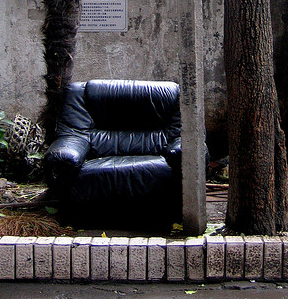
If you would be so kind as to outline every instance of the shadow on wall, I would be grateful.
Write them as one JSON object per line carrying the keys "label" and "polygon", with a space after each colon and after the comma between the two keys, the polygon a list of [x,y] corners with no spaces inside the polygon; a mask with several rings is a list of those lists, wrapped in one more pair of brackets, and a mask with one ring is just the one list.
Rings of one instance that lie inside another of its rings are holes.
{"label": "shadow on wall", "polygon": [[[274,52],[275,74],[275,81],[277,90],[280,109],[281,116],[282,120],[282,129],[284,130],[286,137],[286,148],[288,144],[287,138],[288,132],[288,0],[282,1],[284,0],[278,2],[276,7],[278,8],[277,12],[274,12],[275,15],[278,11],[278,18],[274,17],[273,27],[274,31]],[[280,10],[283,13],[280,16]],[[272,17],[273,15],[273,9],[272,11]],[[280,36],[281,30],[282,34]]]}

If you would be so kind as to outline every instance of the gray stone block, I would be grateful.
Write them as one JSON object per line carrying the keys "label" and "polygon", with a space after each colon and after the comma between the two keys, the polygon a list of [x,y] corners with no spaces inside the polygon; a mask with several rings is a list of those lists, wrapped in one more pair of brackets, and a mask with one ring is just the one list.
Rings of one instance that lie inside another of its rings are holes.
{"label": "gray stone block", "polygon": [[110,279],[115,280],[127,280],[128,276],[128,250],[129,238],[123,237],[124,238],[119,238],[113,237],[112,239],[111,237],[110,248]]}
{"label": "gray stone block", "polygon": [[19,238],[20,237],[7,236],[5,236],[0,239],[0,279],[15,279],[15,249],[16,243]]}
{"label": "gray stone block", "polygon": [[245,269],[244,271],[245,275],[245,279],[259,279],[263,277],[263,256],[264,252],[263,245],[263,241],[261,237],[253,236],[246,236],[244,237],[245,245]]}
{"label": "gray stone block", "polygon": [[194,238],[192,239],[188,239],[185,244],[186,248],[186,257],[187,277],[188,279],[194,281],[203,281],[205,278],[205,274],[204,253],[204,243],[205,239],[203,238]]}
{"label": "gray stone block", "polygon": [[263,237],[264,245],[264,279],[269,280],[280,280],[282,277],[282,242],[280,238],[276,236],[272,237],[265,237],[267,236]]}
{"label": "gray stone block", "polygon": [[129,280],[140,281],[144,281],[146,280],[147,270],[147,251],[148,239],[139,237],[137,238],[131,238],[129,244],[129,259],[128,278]]}
{"label": "gray stone block", "polygon": [[282,260],[283,266],[283,271],[282,276],[284,280],[287,280],[288,278],[288,236],[287,236],[280,238],[282,239],[283,247],[282,246],[283,254],[283,262]]}
{"label": "gray stone block", "polygon": [[180,241],[174,240],[167,240],[167,280],[170,281],[184,281],[185,279],[185,251],[184,246],[185,248],[185,241],[179,240]]}
{"label": "gray stone block", "polygon": [[165,238],[151,237],[153,238],[149,238],[148,245],[148,280],[155,281],[159,281],[164,279],[166,274],[166,248],[167,242]]}
{"label": "gray stone block", "polygon": [[206,274],[207,278],[214,279],[223,279],[224,277],[224,273],[225,265],[224,261],[225,257],[225,242],[223,237],[221,236],[208,236],[206,237],[207,245],[207,253]]}
{"label": "gray stone block", "polygon": [[92,239],[92,237],[76,237],[73,242],[72,247],[72,278],[75,279],[88,279],[90,276],[90,247]]}
{"label": "gray stone block", "polygon": [[244,277],[244,243],[245,245],[243,238],[239,236],[227,236],[226,238],[225,236],[226,246],[226,278],[229,279],[243,279]]}
{"label": "gray stone block", "polygon": [[73,238],[67,237],[59,237],[55,239],[53,246],[53,278],[56,279],[60,279],[67,280],[71,278],[71,248],[73,240]]}
{"label": "gray stone block", "polygon": [[52,246],[55,239],[55,237],[41,237],[36,240],[36,241],[34,245],[34,256],[35,274],[35,278],[40,279],[51,279],[52,277]]}
{"label": "gray stone block", "polygon": [[109,238],[96,237],[92,239],[91,248],[91,279],[94,280],[108,280],[109,278],[109,250],[110,238]]}
{"label": "gray stone block", "polygon": [[16,279],[33,279],[34,277],[34,261],[33,246],[35,242],[38,239],[35,237],[21,237],[17,240],[16,245]]}

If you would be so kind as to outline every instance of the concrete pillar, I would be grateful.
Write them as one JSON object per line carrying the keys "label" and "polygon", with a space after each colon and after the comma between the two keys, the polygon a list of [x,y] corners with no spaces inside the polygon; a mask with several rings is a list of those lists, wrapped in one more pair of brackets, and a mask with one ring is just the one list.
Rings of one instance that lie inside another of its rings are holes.
{"label": "concrete pillar", "polygon": [[182,123],[182,172],[183,178],[182,182],[183,194],[183,215],[184,233],[191,235],[198,235],[204,233],[206,226],[206,206],[205,183],[205,152],[204,143],[205,139],[204,128],[204,86],[203,63],[203,23],[202,0],[187,0],[178,2],[178,17],[180,69],[181,79],[180,83],[181,87],[181,97],[180,104]]}

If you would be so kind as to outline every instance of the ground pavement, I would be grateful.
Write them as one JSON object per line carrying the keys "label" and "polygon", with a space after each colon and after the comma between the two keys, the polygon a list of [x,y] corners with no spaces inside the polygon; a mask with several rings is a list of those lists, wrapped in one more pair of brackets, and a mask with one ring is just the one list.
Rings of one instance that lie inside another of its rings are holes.
{"label": "ground pavement", "polygon": [[288,298],[288,284],[282,283],[264,283],[245,281],[235,282],[215,283],[199,285],[195,284],[134,284],[108,283],[86,284],[61,284],[20,282],[22,283],[8,282],[0,282],[0,298],[4,299],[93,299],[145,299],[155,298],[160,299],[187,299],[191,298],[228,299],[240,298],[263,299],[273,298],[277,299],[284,298]]}

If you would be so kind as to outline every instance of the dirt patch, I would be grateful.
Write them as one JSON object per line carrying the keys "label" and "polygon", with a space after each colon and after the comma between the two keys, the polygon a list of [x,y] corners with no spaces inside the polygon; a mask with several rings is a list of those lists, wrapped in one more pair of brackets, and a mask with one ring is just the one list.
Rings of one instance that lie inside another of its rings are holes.
{"label": "dirt patch", "polygon": [[[52,200],[48,193],[47,187],[45,183],[24,184],[19,184],[7,181],[5,178],[0,178],[0,236],[6,235],[29,236],[59,236],[63,235],[76,236],[101,236],[106,231],[107,236],[163,236],[158,233],[137,232],[131,231],[128,232],[107,230],[104,227],[97,230],[84,230],[74,231],[69,227],[61,227],[57,220],[57,209],[52,207],[57,207],[57,202]],[[206,196],[207,218],[208,223],[213,224],[223,224],[226,216],[228,184],[214,184],[208,183]],[[183,229],[181,227],[171,228],[171,233],[166,237],[174,238],[181,237]]]}

